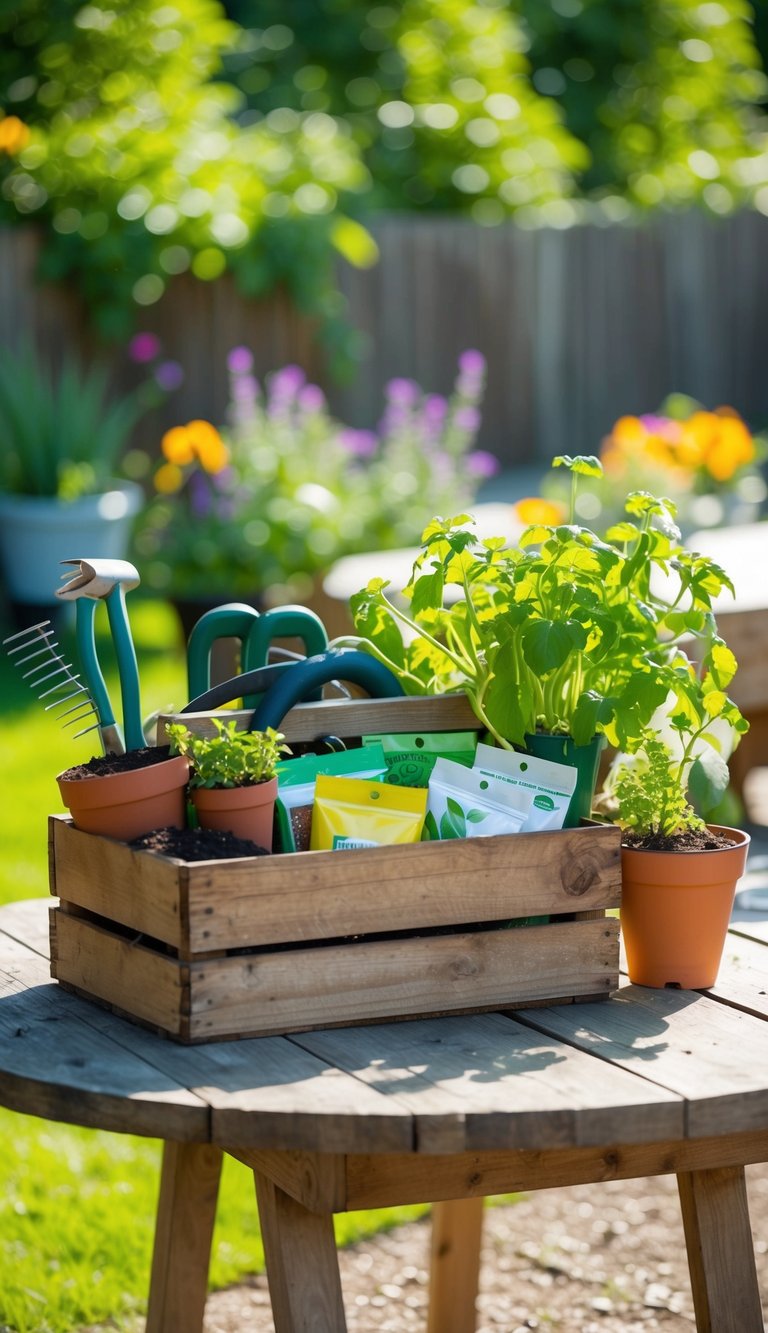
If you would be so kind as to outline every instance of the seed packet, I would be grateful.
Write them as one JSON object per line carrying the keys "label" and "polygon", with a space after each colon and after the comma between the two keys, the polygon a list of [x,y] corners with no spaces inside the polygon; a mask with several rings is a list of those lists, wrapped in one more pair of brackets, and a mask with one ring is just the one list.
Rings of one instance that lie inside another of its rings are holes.
{"label": "seed packet", "polygon": [[385,782],[389,784],[420,788],[427,787],[435,761],[439,757],[444,757],[472,768],[478,737],[474,731],[461,732],[407,733],[378,734],[361,737],[363,746],[381,744],[386,762]]}
{"label": "seed packet", "polygon": [[447,759],[437,758],[429,780],[428,807],[423,840],[437,840],[516,833],[522,828],[532,803],[533,794],[521,788],[515,788],[501,780]]}
{"label": "seed packet", "polygon": [[427,801],[427,790],[400,788],[381,783],[322,774],[317,775],[310,848],[314,850],[349,850],[374,847],[386,844],[419,842],[422,833]]}
{"label": "seed packet", "polygon": [[477,748],[474,769],[487,776],[492,776],[510,785],[514,791],[528,791],[533,799],[522,832],[562,829],[578,776],[576,768],[533,756],[480,743]]}
{"label": "seed packet", "polygon": [[381,781],[386,768],[382,746],[371,746],[366,749],[360,748],[327,753],[321,755],[309,754],[282,762],[277,766],[278,784],[278,824],[281,835],[280,841],[284,851],[300,851],[309,850],[316,779],[319,772]]}

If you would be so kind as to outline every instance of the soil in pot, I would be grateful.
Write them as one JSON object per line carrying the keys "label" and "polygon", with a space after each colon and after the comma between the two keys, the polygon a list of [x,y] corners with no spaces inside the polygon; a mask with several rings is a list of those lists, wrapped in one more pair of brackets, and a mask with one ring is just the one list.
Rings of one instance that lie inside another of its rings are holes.
{"label": "soil in pot", "polygon": [[225,859],[269,855],[266,849],[249,840],[239,838],[224,830],[164,827],[153,830],[132,840],[129,845],[136,849],[149,851],[188,862],[218,859]]}
{"label": "soil in pot", "polygon": [[692,852],[725,849],[734,845],[734,840],[707,828],[703,830],[689,830],[671,835],[658,832],[641,836],[625,829],[622,838],[622,846],[636,850],[673,852]]}
{"label": "soil in pot", "polygon": [[182,828],[186,821],[186,785],[190,764],[184,756],[170,756],[169,747],[143,747],[120,755],[97,756],[58,775],[57,780],[62,802],[69,809],[76,829],[126,841],[157,827],[175,825]]}

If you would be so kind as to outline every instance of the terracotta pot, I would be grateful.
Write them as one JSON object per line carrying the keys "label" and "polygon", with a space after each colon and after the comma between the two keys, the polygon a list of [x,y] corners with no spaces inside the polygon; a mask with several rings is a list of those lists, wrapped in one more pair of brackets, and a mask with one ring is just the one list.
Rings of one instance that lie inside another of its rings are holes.
{"label": "terracotta pot", "polygon": [[273,818],[278,783],[276,777],[265,782],[233,788],[193,788],[190,794],[196,809],[201,827],[231,832],[238,837],[250,840],[271,852],[272,846]]}
{"label": "terracotta pot", "polygon": [[622,901],[620,917],[630,980],[634,983],[656,988],[679,986],[686,989],[704,989],[715,985],[734,899],[736,883],[744,871],[750,837],[740,830],[712,825],[712,831],[733,839],[733,848],[688,852],[661,852],[622,848]]}
{"label": "terracotta pot", "polygon": [[66,780],[61,774],[57,779],[62,801],[69,810],[76,828],[126,841],[161,827],[184,828],[186,811],[185,791],[190,762],[185,756],[176,756],[163,761],[120,773]]}

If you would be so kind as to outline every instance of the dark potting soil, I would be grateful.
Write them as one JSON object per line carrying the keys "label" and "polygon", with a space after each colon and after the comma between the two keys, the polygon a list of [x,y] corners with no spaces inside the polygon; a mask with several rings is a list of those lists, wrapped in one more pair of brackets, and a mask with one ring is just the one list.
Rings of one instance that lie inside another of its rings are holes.
{"label": "dark potting soil", "polygon": [[134,849],[146,850],[185,861],[197,861],[269,855],[267,850],[251,841],[239,838],[228,832],[212,829],[163,827],[143,834],[128,843]]}
{"label": "dark potting soil", "polygon": [[706,830],[688,830],[672,835],[659,832],[643,835],[639,835],[625,829],[622,838],[622,845],[633,850],[639,850],[681,852],[691,852],[731,848],[735,845],[733,840]]}
{"label": "dark potting soil", "polygon": [[153,765],[168,760],[170,753],[169,746],[158,747],[154,746],[131,750],[122,755],[110,754],[92,757],[89,761],[73,766],[61,775],[68,780],[79,780],[94,776],[109,776]]}

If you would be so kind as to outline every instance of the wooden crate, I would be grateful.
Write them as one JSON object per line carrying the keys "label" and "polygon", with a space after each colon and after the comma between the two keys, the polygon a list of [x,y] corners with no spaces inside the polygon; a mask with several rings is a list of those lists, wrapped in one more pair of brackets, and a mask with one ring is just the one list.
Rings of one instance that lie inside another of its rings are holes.
{"label": "wooden crate", "polygon": [[[251,859],[186,863],[76,830],[66,816],[50,819],[51,891],[61,900],[51,913],[52,973],[62,984],[184,1042],[263,1035],[437,1014],[506,1009],[605,996],[618,986],[618,921],[604,913],[620,903],[619,830],[601,827],[386,847],[344,853],[308,852]],[[322,734],[393,730],[393,700],[300,706],[289,714],[283,728],[293,741],[311,740]],[[424,711],[424,700],[397,701],[397,728],[404,730],[463,728],[467,723],[466,702]],[[508,921],[533,916],[550,917],[546,924],[509,928]]]}

